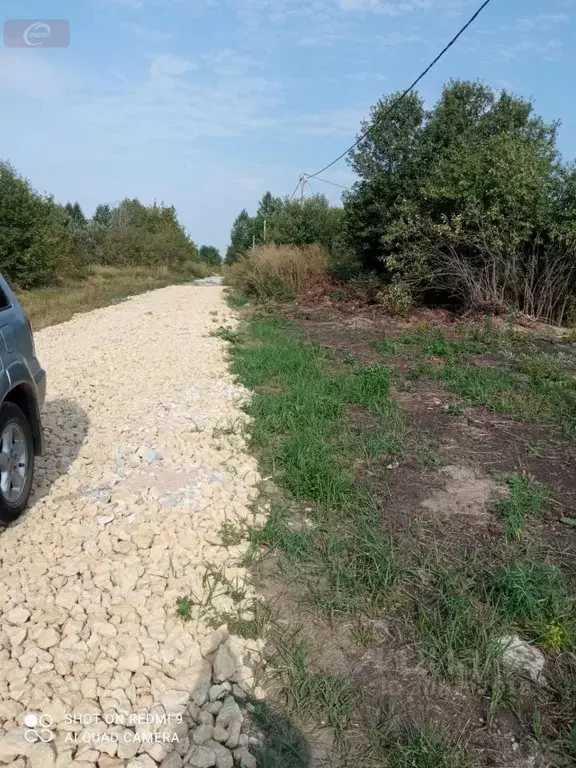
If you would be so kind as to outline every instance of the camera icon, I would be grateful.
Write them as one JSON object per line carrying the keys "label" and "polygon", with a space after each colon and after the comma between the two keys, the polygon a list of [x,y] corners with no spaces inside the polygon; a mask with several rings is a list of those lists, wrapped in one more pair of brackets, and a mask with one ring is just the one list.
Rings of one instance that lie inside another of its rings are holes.
{"label": "camera icon", "polygon": [[24,737],[27,742],[32,743],[40,741],[46,743],[51,742],[54,738],[54,734],[51,729],[55,720],[49,715],[43,714],[38,715],[34,713],[28,713],[24,718],[24,724],[27,729],[24,733]]}

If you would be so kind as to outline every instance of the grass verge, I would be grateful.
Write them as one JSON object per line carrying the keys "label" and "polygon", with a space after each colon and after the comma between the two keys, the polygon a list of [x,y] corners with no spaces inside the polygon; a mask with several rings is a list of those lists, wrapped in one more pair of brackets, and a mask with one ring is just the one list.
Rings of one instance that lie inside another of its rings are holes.
{"label": "grass verge", "polygon": [[[467,564],[468,544],[445,545],[423,526],[414,525],[408,508],[405,529],[387,525],[388,483],[430,481],[434,467],[442,463],[442,447],[432,456],[425,433],[410,425],[391,396],[391,377],[400,391],[409,391],[411,374],[405,363],[417,361],[422,375],[441,379],[446,370],[490,367],[469,364],[468,355],[497,355],[501,344],[514,345],[511,364],[519,381],[563,391],[568,404],[572,385],[568,373],[522,339],[500,338],[490,329],[466,329],[454,339],[425,327],[392,339],[385,336],[364,345],[386,359],[383,364],[363,363],[367,350],[348,351],[339,334],[337,347],[312,343],[299,326],[271,307],[249,313],[240,332],[221,329],[215,332],[229,342],[234,372],[253,393],[249,406],[252,445],[275,486],[266,525],[249,533],[254,560],[264,552],[274,552],[292,614],[282,626],[290,641],[274,640],[278,653],[274,666],[281,671],[281,689],[289,714],[301,723],[329,724],[339,743],[362,745],[360,764],[449,768],[486,763],[481,755],[495,743],[492,724],[501,711],[538,711],[537,697],[521,689],[517,674],[504,667],[502,637],[513,632],[538,645],[559,668],[567,665],[573,638],[571,589],[558,569],[530,553],[530,535],[519,541],[529,518],[539,516],[548,492],[527,473],[500,475],[509,492],[495,499],[491,511],[504,520],[508,540],[502,541],[501,526],[486,527],[480,555]],[[429,706],[415,728],[395,730],[387,713],[379,736],[370,727],[370,713],[382,703],[376,685],[367,692],[364,677],[344,665],[333,667],[329,652],[317,654],[318,646],[346,631],[353,640],[360,668],[376,670],[376,679],[396,674],[395,664],[407,650],[406,674],[416,690],[406,709],[418,709],[420,693]],[[561,693],[546,691],[546,739],[554,735],[565,750],[570,724]],[[472,764],[461,749],[457,728],[464,731],[480,711],[482,745],[473,747]],[[450,699],[471,707],[470,721],[457,724],[450,712]],[[463,540],[485,525],[483,516],[457,535]],[[443,414],[459,419],[463,412],[455,402]],[[296,643],[290,631],[302,620],[304,628]],[[445,708],[446,734],[434,716]],[[420,689],[413,669],[426,675],[426,687]],[[436,521],[449,528],[451,523],[439,513]]]}
{"label": "grass verge", "polygon": [[114,304],[132,295],[205,276],[207,271],[203,264],[192,263],[187,267],[178,271],[170,270],[167,266],[149,267],[142,266],[121,268],[97,266],[90,267],[88,276],[84,280],[66,281],[59,285],[26,291],[17,291],[18,298],[29,317],[35,331],[48,326],[67,321],[75,314]]}

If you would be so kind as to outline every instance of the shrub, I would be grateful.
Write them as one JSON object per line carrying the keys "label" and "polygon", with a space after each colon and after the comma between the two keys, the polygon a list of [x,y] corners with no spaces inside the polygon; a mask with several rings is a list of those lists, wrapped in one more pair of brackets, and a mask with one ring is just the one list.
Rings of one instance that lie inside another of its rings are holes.
{"label": "shrub", "polygon": [[260,299],[291,300],[313,283],[323,280],[326,275],[326,254],[320,246],[313,245],[300,248],[293,246],[260,246],[228,267],[226,274],[228,283],[245,294],[255,296]]}
{"label": "shrub", "polygon": [[378,302],[387,313],[394,316],[403,316],[409,313],[413,305],[413,297],[408,287],[398,282],[383,286],[377,293]]}

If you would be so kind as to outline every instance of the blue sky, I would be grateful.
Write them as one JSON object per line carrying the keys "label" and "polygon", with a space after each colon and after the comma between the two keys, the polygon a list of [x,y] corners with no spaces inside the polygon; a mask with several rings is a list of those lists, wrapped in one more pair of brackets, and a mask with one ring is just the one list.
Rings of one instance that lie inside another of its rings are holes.
{"label": "blue sky", "polygon": [[[252,210],[267,188],[276,194],[292,193],[301,171],[313,172],[327,163],[353,141],[361,118],[381,95],[407,86],[470,15],[480,0],[59,0],[5,0],[3,18],[69,18],[72,42],[67,49],[0,49],[1,153],[40,190],[51,192],[61,201],[78,200],[89,214],[97,203],[135,196],[146,202],[158,199],[174,205],[195,242],[226,246],[232,221],[242,207]],[[576,66],[576,0],[493,0],[478,21],[420,86],[420,92],[431,105],[449,77],[480,78],[496,87],[533,97],[538,111],[547,119],[561,118],[560,148],[567,157],[576,157],[576,103],[574,85]],[[354,179],[344,161],[326,173],[326,178],[345,185]],[[339,189],[316,182],[311,188],[339,201]]]}

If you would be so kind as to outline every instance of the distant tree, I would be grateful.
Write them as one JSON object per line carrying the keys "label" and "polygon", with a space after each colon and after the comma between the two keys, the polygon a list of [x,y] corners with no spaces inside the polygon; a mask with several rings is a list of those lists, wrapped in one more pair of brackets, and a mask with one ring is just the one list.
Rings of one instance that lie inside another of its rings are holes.
{"label": "distant tree", "polygon": [[225,263],[232,263],[242,256],[252,246],[252,242],[254,231],[254,222],[249,215],[245,208],[243,209],[233,223],[230,239],[230,244],[227,250],[225,259]]}
{"label": "distant tree", "polygon": [[216,247],[212,246],[202,245],[199,250],[199,254],[200,260],[206,263],[211,266],[221,266],[221,257],[219,251]]}
{"label": "distant tree", "polygon": [[68,203],[65,205],[65,209],[68,215],[74,224],[79,227],[86,227],[87,221],[81,207],[79,203],[75,202],[74,204]]}
{"label": "distant tree", "polygon": [[112,214],[110,205],[106,204],[99,204],[96,209],[92,218],[92,222],[97,225],[101,227],[110,227],[112,222]]}
{"label": "distant tree", "polygon": [[268,190],[263,196],[259,204],[257,212],[257,216],[266,217],[271,217],[280,212],[283,206],[283,201],[281,197],[274,197]]}

